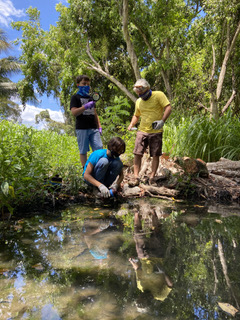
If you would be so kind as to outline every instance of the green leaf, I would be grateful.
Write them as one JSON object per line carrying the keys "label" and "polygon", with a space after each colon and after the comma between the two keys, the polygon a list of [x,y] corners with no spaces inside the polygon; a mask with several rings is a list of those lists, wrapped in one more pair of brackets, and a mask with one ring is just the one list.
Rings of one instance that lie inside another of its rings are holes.
{"label": "green leaf", "polygon": [[6,181],[2,183],[1,188],[2,191],[5,196],[7,196],[9,193],[9,186],[8,181],[7,183]]}

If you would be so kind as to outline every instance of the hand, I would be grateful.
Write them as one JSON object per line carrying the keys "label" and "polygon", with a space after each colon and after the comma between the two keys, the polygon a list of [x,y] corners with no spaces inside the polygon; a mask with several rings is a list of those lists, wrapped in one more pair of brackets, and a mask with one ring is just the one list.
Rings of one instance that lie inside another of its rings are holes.
{"label": "hand", "polygon": [[95,107],[96,103],[94,101],[90,101],[84,105],[85,110],[90,109]]}
{"label": "hand", "polygon": [[102,128],[100,127],[98,128],[100,135],[102,135]]}
{"label": "hand", "polygon": [[158,120],[160,121],[155,121],[152,123],[152,127],[154,130],[158,130],[162,128],[164,125],[164,121],[162,120]]}
{"label": "hand", "polygon": [[118,190],[119,186],[119,184],[115,182],[115,184],[114,182],[111,186],[111,190],[112,189],[116,191]]}
{"label": "hand", "polygon": [[99,189],[101,194],[103,197],[103,198],[107,198],[110,197],[110,193],[109,189],[104,185],[102,184],[97,188]]}

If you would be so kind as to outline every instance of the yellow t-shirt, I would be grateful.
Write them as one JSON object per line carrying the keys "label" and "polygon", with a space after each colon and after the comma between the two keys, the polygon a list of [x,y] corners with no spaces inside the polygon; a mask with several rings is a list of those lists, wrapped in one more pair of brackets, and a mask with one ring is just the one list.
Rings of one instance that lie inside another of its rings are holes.
{"label": "yellow t-shirt", "polygon": [[141,259],[142,269],[140,269],[136,270],[136,274],[137,286],[140,291],[144,292],[145,290],[149,290],[152,294],[154,298],[154,299],[162,301],[164,301],[172,290],[169,286],[168,288],[165,278],[165,275],[163,271],[159,268],[158,267],[158,272],[154,272],[154,265],[157,264],[161,267],[162,258],[151,258],[147,259]]}
{"label": "yellow t-shirt", "polygon": [[164,112],[164,108],[171,103],[169,101],[163,92],[159,91],[153,91],[151,97],[147,100],[145,101],[140,98],[136,100],[135,111],[134,115],[138,117],[140,116],[141,118],[139,129],[139,131],[141,131],[147,133],[153,133],[162,132],[163,130],[164,129],[157,130],[153,130],[152,127],[152,122],[159,120],[161,120]]}

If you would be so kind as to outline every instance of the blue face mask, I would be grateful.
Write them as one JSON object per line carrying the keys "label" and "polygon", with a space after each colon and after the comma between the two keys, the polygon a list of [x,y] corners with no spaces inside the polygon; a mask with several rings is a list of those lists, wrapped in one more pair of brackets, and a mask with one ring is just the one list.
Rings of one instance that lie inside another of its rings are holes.
{"label": "blue face mask", "polygon": [[151,96],[152,94],[152,90],[147,90],[146,92],[141,95],[138,96],[141,97],[144,101],[148,100]]}
{"label": "blue face mask", "polygon": [[78,89],[79,89],[77,93],[78,94],[83,97],[89,97],[90,86],[79,86]]}

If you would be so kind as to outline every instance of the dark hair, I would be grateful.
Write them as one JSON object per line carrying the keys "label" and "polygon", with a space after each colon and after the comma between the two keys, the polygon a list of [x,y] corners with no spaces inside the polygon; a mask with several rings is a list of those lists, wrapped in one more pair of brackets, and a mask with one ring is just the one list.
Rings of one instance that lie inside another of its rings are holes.
{"label": "dark hair", "polygon": [[117,151],[115,152],[120,151],[118,152],[124,153],[125,151],[126,146],[124,141],[119,137],[114,137],[109,141],[107,146],[108,150],[113,151]]}
{"label": "dark hair", "polygon": [[78,84],[83,80],[90,81],[90,78],[86,75],[79,75],[81,76],[77,76],[76,81],[77,85]]}

